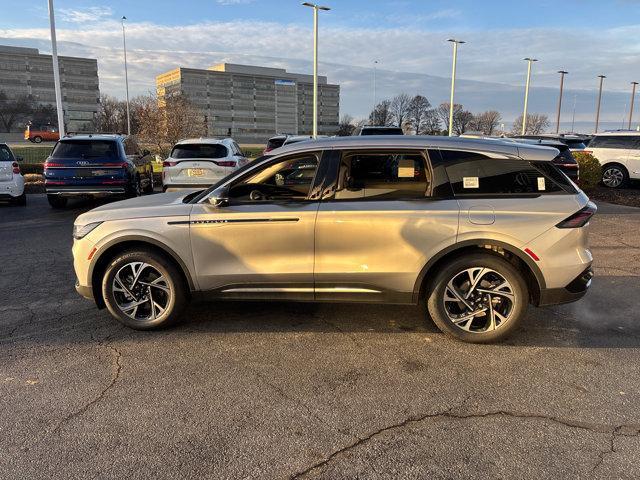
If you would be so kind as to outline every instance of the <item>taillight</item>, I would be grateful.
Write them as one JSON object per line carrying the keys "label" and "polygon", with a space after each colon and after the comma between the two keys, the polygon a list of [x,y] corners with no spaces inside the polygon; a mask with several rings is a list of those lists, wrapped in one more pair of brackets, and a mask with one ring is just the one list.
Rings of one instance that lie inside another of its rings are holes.
{"label": "taillight", "polygon": [[111,163],[105,163],[100,165],[100,166],[105,167],[112,167],[123,168],[127,168],[128,164],[127,162],[115,162]]}
{"label": "taillight", "polygon": [[593,154],[593,151],[587,150],[581,150],[577,151],[577,153]]}
{"label": "taillight", "polygon": [[236,162],[234,161],[214,161],[215,164],[222,167],[234,167],[236,166]]}
{"label": "taillight", "polygon": [[20,174],[20,168],[18,164],[19,163],[13,162],[12,166],[13,168],[13,173],[16,174]]}
{"label": "taillight", "polygon": [[169,161],[163,161],[162,167],[173,167],[177,165],[177,162]]}
{"label": "taillight", "polygon": [[64,167],[65,165],[61,163],[58,163],[50,161],[46,161],[44,164],[44,168],[57,168]]}
{"label": "taillight", "polygon": [[580,228],[586,225],[594,214],[596,213],[597,209],[596,205],[590,201],[584,208],[569,217],[555,226],[558,228]]}

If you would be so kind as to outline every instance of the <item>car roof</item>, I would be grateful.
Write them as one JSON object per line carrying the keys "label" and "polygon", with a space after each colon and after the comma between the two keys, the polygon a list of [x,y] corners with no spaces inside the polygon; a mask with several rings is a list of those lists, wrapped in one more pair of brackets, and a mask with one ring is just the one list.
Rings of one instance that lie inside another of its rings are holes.
{"label": "car roof", "polygon": [[204,138],[196,138],[184,139],[177,142],[176,145],[193,144],[219,144],[226,145],[234,141],[230,138],[221,139],[211,138]]}
{"label": "car roof", "polygon": [[612,131],[607,131],[595,133],[594,136],[640,136],[640,132],[638,131],[622,130],[616,130]]}
{"label": "car roof", "polygon": [[531,145],[500,139],[485,139],[435,136],[373,135],[371,136],[359,136],[333,137],[302,142],[286,145],[270,152],[271,155],[309,151],[320,149],[371,148],[423,148],[456,149],[468,151],[474,151],[505,155],[518,156],[527,160],[538,161],[551,161],[556,158],[559,152],[556,148],[535,145]]}
{"label": "car roof", "polygon": [[60,141],[72,141],[85,140],[83,141],[90,140],[103,140],[101,141],[110,140],[123,140],[126,136],[118,134],[77,134],[79,135],[64,136]]}

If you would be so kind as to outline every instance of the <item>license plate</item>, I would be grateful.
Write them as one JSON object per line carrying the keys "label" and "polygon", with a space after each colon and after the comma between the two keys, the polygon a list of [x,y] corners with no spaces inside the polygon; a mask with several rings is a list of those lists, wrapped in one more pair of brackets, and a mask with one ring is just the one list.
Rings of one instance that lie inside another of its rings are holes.
{"label": "license plate", "polygon": [[196,169],[189,169],[188,172],[188,176],[193,177],[201,177],[205,175],[204,169],[198,169],[200,168]]}
{"label": "license plate", "polygon": [[108,175],[109,173],[109,171],[105,170],[92,170],[92,175],[95,176],[101,176]]}

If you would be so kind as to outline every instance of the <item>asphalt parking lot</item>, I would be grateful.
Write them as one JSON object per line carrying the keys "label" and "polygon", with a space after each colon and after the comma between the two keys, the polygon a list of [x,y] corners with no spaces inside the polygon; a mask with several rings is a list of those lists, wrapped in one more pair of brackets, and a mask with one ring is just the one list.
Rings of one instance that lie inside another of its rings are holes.
{"label": "asphalt parking lot", "polygon": [[640,478],[640,209],[602,205],[591,226],[596,275],[591,291],[579,304],[530,310],[525,325],[508,343],[485,346],[467,345],[447,339],[414,307],[261,303],[202,303],[189,307],[184,324],[167,331],[143,333],[127,330],[75,293],[70,247],[73,218],[93,205],[85,204],[63,211],[51,211],[44,196],[32,195],[26,208],[0,206],[0,475],[3,479],[86,478]]}

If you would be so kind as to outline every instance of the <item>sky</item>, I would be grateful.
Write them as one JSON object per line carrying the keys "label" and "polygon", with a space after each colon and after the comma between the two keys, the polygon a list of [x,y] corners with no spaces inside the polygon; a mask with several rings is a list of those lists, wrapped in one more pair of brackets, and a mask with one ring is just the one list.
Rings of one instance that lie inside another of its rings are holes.
{"label": "sky", "polygon": [[[495,109],[502,113],[505,123],[510,123],[522,110],[526,65],[522,58],[532,56],[539,59],[533,69],[529,112],[545,113],[555,120],[559,80],[558,70],[567,70],[562,128],[569,129],[575,101],[576,124],[586,131],[593,122],[599,73],[607,75],[601,118],[612,128],[620,128],[630,103],[631,81],[640,80],[640,0],[556,0],[480,1],[326,0],[332,11],[320,13],[320,73],[341,86],[341,113],[364,118],[373,106],[373,63],[377,60],[377,100],[403,92],[424,94],[434,105],[448,101],[451,66],[451,46],[446,40],[452,37],[467,41],[459,50],[456,101],[472,111]],[[298,1],[282,0],[128,0],[55,0],[60,55],[90,56],[98,59],[101,93],[124,97],[121,16],[127,15],[127,38],[131,93],[135,95],[154,90],[156,75],[178,66],[203,68],[222,61],[278,67],[301,73],[312,73],[312,12]],[[51,51],[46,1],[0,0],[0,44],[34,46],[47,53]]]}

